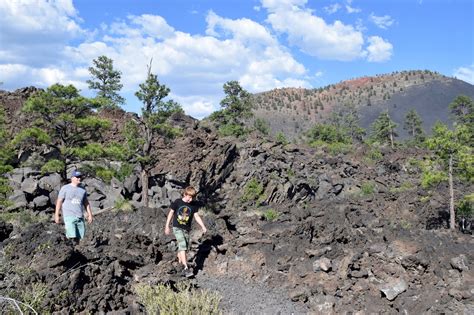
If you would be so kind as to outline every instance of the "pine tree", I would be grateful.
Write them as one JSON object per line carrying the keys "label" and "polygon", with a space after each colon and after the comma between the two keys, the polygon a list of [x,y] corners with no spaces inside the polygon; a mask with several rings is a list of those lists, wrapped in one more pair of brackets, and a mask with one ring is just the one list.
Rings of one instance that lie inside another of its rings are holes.
{"label": "pine tree", "polygon": [[118,93],[123,86],[120,82],[121,78],[121,72],[113,68],[113,60],[103,55],[93,60],[94,66],[88,69],[93,78],[92,80],[87,80],[90,89],[94,90],[98,90],[97,96],[103,103],[103,107],[116,108],[125,103],[125,99],[121,96]]}
{"label": "pine tree", "polygon": [[472,128],[474,125],[474,101],[469,97],[464,95],[460,95],[454,99],[452,103],[451,102],[449,106],[452,115],[456,123],[461,124],[469,124]]}
{"label": "pine tree", "polygon": [[20,148],[32,148],[43,145],[53,148],[59,155],[59,159],[48,161],[43,170],[58,171],[66,180],[66,162],[82,159],[94,160],[105,154],[103,146],[97,143],[101,138],[101,130],[110,126],[110,122],[97,117],[94,110],[100,107],[100,103],[95,99],[86,98],[80,95],[78,90],[72,85],[65,86],[58,84],[54,84],[46,90],[35,94],[29,98],[22,108],[23,112],[30,114],[36,119],[35,124],[31,127],[24,129],[14,138],[13,143]]}
{"label": "pine tree", "polygon": [[408,132],[415,142],[415,143],[419,143],[423,142],[425,137],[424,132],[422,126],[422,121],[415,109],[411,109],[406,115],[405,119],[404,128],[404,129],[408,131]]}
{"label": "pine tree", "polygon": [[460,124],[456,126],[454,130],[451,130],[445,125],[439,122],[433,127],[432,137],[427,140],[428,147],[433,150],[437,157],[442,161],[444,168],[447,172],[450,198],[450,204],[449,208],[450,218],[450,228],[455,230],[455,211],[454,206],[455,202],[453,177],[457,175],[459,178],[464,179],[472,183],[474,176],[474,150],[472,142],[473,136],[472,132],[466,124]]}
{"label": "pine tree", "polygon": [[394,147],[394,138],[398,136],[396,132],[397,124],[391,120],[390,116],[388,111],[383,111],[378,117],[371,126],[371,133],[373,140],[378,141],[382,143],[389,143],[392,149]]}
{"label": "pine tree", "polygon": [[222,109],[213,113],[210,117],[210,119],[217,122],[219,126],[219,131],[225,136],[229,135],[240,136],[244,135],[247,131],[245,125],[246,120],[253,116],[252,107],[251,94],[241,87],[238,81],[230,81],[225,83],[223,87],[225,95],[225,98],[221,100],[220,104]]}
{"label": "pine tree", "polygon": [[173,128],[167,123],[167,119],[173,114],[179,112],[183,112],[181,106],[173,100],[163,101],[168,96],[170,89],[164,85],[160,84],[157,76],[151,72],[151,61],[148,69],[146,81],[140,84],[138,91],[134,94],[143,104],[141,115],[138,119],[130,122],[126,125],[126,135],[128,150],[131,154],[131,162],[138,162],[141,168],[142,198],[142,203],[146,208],[149,204],[148,195],[148,180],[150,170],[155,166],[159,159],[159,155],[152,143],[159,137],[165,140],[169,140],[176,136],[177,130]]}

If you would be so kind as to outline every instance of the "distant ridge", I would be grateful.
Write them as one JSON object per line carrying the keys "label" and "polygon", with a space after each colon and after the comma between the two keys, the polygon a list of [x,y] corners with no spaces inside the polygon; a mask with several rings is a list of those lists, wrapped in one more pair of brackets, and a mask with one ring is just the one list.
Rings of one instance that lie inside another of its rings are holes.
{"label": "distant ridge", "polygon": [[273,133],[282,132],[289,138],[296,138],[316,123],[325,122],[333,111],[338,107],[347,104],[354,104],[361,117],[361,126],[367,129],[378,115],[384,110],[388,110],[393,120],[399,125],[398,132],[402,138],[406,135],[403,124],[407,110],[415,109],[422,118],[425,131],[429,132],[433,124],[438,120],[449,123],[449,113],[448,106],[454,98],[461,94],[474,98],[474,85],[427,70],[411,70],[379,75],[371,77],[362,77],[344,81],[321,88],[314,89],[292,88],[280,88],[254,95],[254,102],[256,107],[254,111],[255,117],[263,119],[268,122]]}

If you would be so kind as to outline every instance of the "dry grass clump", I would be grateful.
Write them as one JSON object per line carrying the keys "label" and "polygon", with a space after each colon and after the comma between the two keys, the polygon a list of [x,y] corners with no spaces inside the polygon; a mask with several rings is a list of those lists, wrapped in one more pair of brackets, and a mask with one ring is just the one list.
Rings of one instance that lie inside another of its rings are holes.
{"label": "dry grass clump", "polygon": [[139,284],[135,286],[135,291],[138,297],[139,302],[145,307],[147,314],[178,314],[188,315],[195,314],[222,314],[218,309],[221,298],[217,293],[206,290],[199,290],[191,289],[191,283],[182,281],[176,285],[176,292],[170,286],[161,284],[153,286],[145,284]]}

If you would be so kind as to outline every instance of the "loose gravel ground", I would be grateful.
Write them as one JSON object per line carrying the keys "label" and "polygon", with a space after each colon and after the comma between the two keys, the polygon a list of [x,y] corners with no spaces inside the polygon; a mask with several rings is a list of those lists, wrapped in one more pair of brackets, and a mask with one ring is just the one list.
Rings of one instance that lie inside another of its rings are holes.
{"label": "loose gravel ground", "polygon": [[242,314],[275,315],[305,314],[309,311],[303,306],[291,301],[287,293],[282,290],[267,287],[259,283],[248,283],[238,279],[221,277],[222,278],[209,277],[204,273],[200,272],[196,277],[196,282],[198,287],[218,292],[222,297],[220,308],[224,314]]}

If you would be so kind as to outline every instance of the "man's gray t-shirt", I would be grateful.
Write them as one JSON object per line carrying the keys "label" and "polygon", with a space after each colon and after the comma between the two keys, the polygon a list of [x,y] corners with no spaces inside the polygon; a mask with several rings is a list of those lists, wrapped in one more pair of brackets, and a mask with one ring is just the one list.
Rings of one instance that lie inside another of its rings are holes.
{"label": "man's gray t-shirt", "polygon": [[62,209],[63,213],[63,216],[73,216],[81,218],[83,217],[83,207],[87,199],[87,195],[86,191],[83,187],[79,186],[76,187],[71,184],[69,184],[62,187],[59,192],[58,199],[63,199]]}

